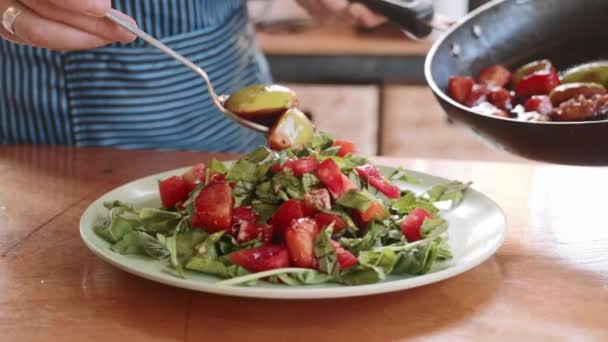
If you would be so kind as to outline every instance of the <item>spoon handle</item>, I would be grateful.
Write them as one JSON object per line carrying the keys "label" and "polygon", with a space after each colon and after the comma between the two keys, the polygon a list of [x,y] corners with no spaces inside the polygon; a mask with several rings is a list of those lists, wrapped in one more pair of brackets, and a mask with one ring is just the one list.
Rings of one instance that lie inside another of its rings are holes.
{"label": "spoon handle", "polygon": [[140,29],[135,25],[123,19],[113,8],[105,15],[106,18],[127,30],[146,42],[162,51],[164,53],[191,69],[203,78],[209,91],[210,95],[215,106],[222,112],[233,120],[248,128],[252,129],[261,133],[268,134],[268,128],[264,126],[251,121],[245,120],[233,113],[227,110],[223,105],[222,101],[215,90],[207,73],[201,68],[188,59]]}

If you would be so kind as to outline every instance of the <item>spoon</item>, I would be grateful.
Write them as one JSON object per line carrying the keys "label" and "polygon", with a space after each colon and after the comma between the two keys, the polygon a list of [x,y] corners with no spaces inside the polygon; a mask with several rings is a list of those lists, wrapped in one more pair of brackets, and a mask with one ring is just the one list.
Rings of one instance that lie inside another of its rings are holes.
{"label": "spoon", "polygon": [[270,129],[266,126],[257,123],[243,118],[236,114],[226,109],[223,104],[226,97],[218,95],[213,86],[207,73],[201,68],[186,58],[140,29],[136,26],[117,15],[113,8],[104,17],[117,24],[146,42],[151,45],[157,48],[177,61],[188,67],[198,74],[204,80],[210,95],[215,106],[230,119],[245,127],[266,135],[270,133]]}

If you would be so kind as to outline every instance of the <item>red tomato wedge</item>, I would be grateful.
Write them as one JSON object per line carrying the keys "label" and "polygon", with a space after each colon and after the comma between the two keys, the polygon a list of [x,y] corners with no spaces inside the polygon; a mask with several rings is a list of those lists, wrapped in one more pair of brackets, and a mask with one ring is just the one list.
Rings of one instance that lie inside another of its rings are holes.
{"label": "red tomato wedge", "polygon": [[513,107],[513,100],[510,92],[503,88],[498,88],[500,89],[495,89],[491,91],[488,97],[489,101],[496,107],[503,110],[511,110]]}
{"label": "red tomato wedge", "polygon": [[549,96],[545,95],[532,96],[532,97],[526,101],[524,107],[527,112],[537,112],[541,114],[546,115],[551,114],[553,110],[553,105]]}
{"label": "red tomato wedge", "polygon": [[318,214],[314,218],[320,228],[322,229],[328,226],[332,223],[334,223],[333,230],[334,233],[339,233],[348,226],[341,217],[337,215],[322,212]]}
{"label": "red tomato wedge", "polygon": [[289,255],[286,247],[269,245],[256,248],[242,250],[234,252],[228,255],[228,258],[234,263],[246,269],[251,272],[261,272],[276,269],[289,267]]}
{"label": "red tomato wedge", "polygon": [[431,214],[425,210],[421,208],[416,208],[408,215],[404,218],[400,225],[402,232],[406,238],[409,242],[413,242],[422,239],[421,232],[421,228],[423,223],[426,218],[434,218]]}
{"label": "red tomato wedge", "polygon": [[235,207],[232,214],[233,223],[237,223],[241,220],[253,223],[257,223],[260,219],[260,217],[255,213],[251,207]]}
{"label": "red tomato wedge", "polygon": [[358,260],[353,254],[343,248],[337,241],[332,240],[330,241],[336,252],[341,272],[342,271],[347,269],[357,264]]}
{"label": "red tomato wedge", "polygon": [[206,173],[206,167],[204,163],[200,163],[195,165],[189,170],[184,173],[182,177],[190,192],[195,189],[197,185],[204,182]]}
{"label": "red tomato wedge", "polygon": [[292,223],[287,229],[285,236],[285,241],[291,260],[296,266],[306,268],[316,268],[317,262],[314,253],[314,242],[320,230],[318,224],[313,219],[307,218],[302,218],[292,222]]}
{"label": "red tomato wedge", "polygon": [[510,82],[511,78],[511,72],[502,65],[493,65],[482,70],[479,74],[478,79],[479,83],[491,87],[504,87]]}
{"label": "red tomato wedge", "polygon": [[352,142],[345,140],[335,140],[333,146],[339,146],[340,148],[338,151],[337,155],[341,157],[345,157],[346,155],[355,153],[356,152],[356,148],[353,142]]}
{"label": "red tomato wedge", "polygon": [[357,186],[345,175],[340,170],[338,165],[333,159],[329,158],[320,164],[317,170],[317,176],[328,189],[334,198],[337,198],[350,190],[357,190]]}
{"label": "red tomato wedge", "polygon": [[272,226],[265,224],[259,224],[246,221],[241,221],[235,225],[236,233],[236,238],[238,242],[246,242],[254,240],[259,238],[261,242],[265,243],[269,242],[272,237]]}
{"label": "red tomato wedge", "polygon": [[363,179],[369,183],[372,186],[381,192],[389,198],[395,199],[400,197],[401,193],[399,188],[388,181],[382,177],[379,170],[375,166],[368,164],[355,168],[356,173]]}
{"label": "red tomato wedge", "polygon": [[479,84],[475,84],[472,89],[467,98],[465,102],[466,105],[470,107],[474,107],[486,101],[488,96],[490,92],[487,86]]}
{"label": "red tomato wedge", "polygon": [[318,160],[313,157],[305,157],[298,159],[294,159],[286,161],[282,166],[277,164],[272,166],[272,171],[277,173],[282,171],[283,169],[288,168],[292,170],[295,176],[300,176],[306,173],[310,173],[316,170],[319,164]]}
{"label": "red tomato wedge", "polygon": [[212,183],[201,190],[201,191],[195,202],[196,214],[200,223],[207,232],[212,233],[224,230],[229,231],[232,225],[233,198],[232,193],[232,189],[227,183]]}
{"label": "red tomato wedge", "polygon": [[448,86],[448,91],[451,97],[456,101],[462,104],[464,104],[469,96],[475,83],[472,77],[460,77],[454,76],[449,79]]}
{"label": "red tomato wedge", "polygon": [[552,69],[547,71],[539,71],[526,76],[519,82],[515,90],[517,95],[521,97],[527,97],[535,95],[547,95],[556,87],[561,83],[559,76],[555,70]]}
{"label": "red tomato wedge", "polygon": [[275,233],[284,239],[285,232],[288,226],[290,226],[293,221],[304,217],[304,209],[301,202],[294,199],[290,199],[282,204],[277,210],[272,217],[270,221],[271,224],[274,228]]}
{"label": "red tomato wedge", "polygon": [[374,220],[380,220],[386,217],[386,210],[384,206],[381,202],[377,201],[376,201],[364,212],[361,215],[362,220],[366,223],[370,222]]}
{"label": "red tomato wedge", "polygon": [[185,201],[188,197],[190,192],[188,187],[183,180],[182,176],[173,176],[159,182],[159,191],[161,199],[162,204],[164,208],[173,208],[179,203]]}

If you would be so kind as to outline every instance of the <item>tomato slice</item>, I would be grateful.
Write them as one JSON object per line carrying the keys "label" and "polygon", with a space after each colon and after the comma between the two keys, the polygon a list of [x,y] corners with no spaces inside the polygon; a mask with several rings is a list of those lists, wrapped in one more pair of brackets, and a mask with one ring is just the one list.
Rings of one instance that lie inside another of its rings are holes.
{"label": "tomato slice", "polygon": [[504,87],[510,82],[511,78],[511,72],[502,65],[494,65],[484,69],[480,72],[478,77],[479,83],[491,87]]}
{"label": "tomato slice", "polygon": [[559,76],[555,70],[552,69],[547,71],[541,71],[533,73],[522,78],[522,79],[518,84],[515,90],[518,96],[523,97],[527,97],[535,95],[547,95],[556,87],[561,83]]}
{"label": "tomato slice", "polygon": [[232,189],[227,183],[212,183],[202,189],[195,202],[196,212],[199,222],[207,232],[212,233],[224,230],[229,231],[232,225],[233,198],[232,193]]}
{"label": "tomato slice", "polygon": [[362,220],[366,223],[370,222],[374,220],[380,220],[385,218],[386,216],[386,210],[384,206],[381,202],[377,201],[376,201],[364,212],[361,215]]}
{"label": "tomato slice", "polygon": [[345,140],[335,140],[333,146],[339,146],[340,148],[337,153],[337,155],[341,157],[345,157],[346,155],[355,153],[356,152],[356,148],[353,142],[352,142]]}
{"label": "tomato slice", "polygon": [[322,212],[317,214],[314,218],[320,228],[328,227],[332,223],[334,223],[333,230],[334,233],[339,233],[348,226],[341,217],[337,215]]}
{"label": "tomato slice", "polygon": [[400,197],[401,193],[400,189],[396,186],[388,181],[381,175],[379,170],[374,166],[370,164],[367,164],[362,166],[355,168],[356,173],[365,180],[372,186],[381,192],[389,198],[395,199]]}
{"label": "tomato slice", "polygon": [[471,92],[469,94],[465,102],[466,105],[470,107],[474,107],[487,100],[487,98],[490,92],[487,86],[479,84],[475,84],[472,88]]}
{"label": "tomato slice", "polygon": [[426,218],[433,218],[432,214],[421,208],[416,208],[408,215],[404,218],[400,225],[402,232],[406,238],[409,242],[413,242],[422,239],[421,232],[421,228],[423,223]]}
{"label": "tomato slice", "polygon": [[306,173],[310,173],[316,170],[319,164],[318,160],[313,157],[305,157],[298,159],[292,159],[287,161],[282,165],[276,164],[271,167],[271,170],[276,173],[281,172],[283,169],[288,168],[292,170],[295,176],[300,176]]}
{"label": "tomato slice", "polygon": [[255,248],[242,250],[234,252],[228,255],[228,258],[234,263],[246,269],[251,272],[261,272],[276,269],[289,267],[289,255],[286,247],[269,245]]}
{"label": "tomato slice", "polygon": [[336,162],[332,159],[328,158],[320,164],[317,170],[317,176],[327,188],[334,198],[337,198],[350,190],[357,190],[357,186],[345,175],[340,170]]}
{"label": "tomato slice", "polygon": [[253,223],[257,223],[260,219],[260,217],[255,213],[251,207],[237,207],[233,209],[232,217],[233,223],[237,223],[238,221],[242,220]]}
{"label": "tomato slice", "polygon": [[294,199],[290,199],[282,204],[277,210],[271,218],[270,222],[274,228],[274,232],[282,238],[284,237],[287,227],[295,220],[305,217],[303,207],[301,202]]}
{"label": "tomato slice", "polygon": [[347,269],[357,264],[358,260],[353,254],[346,250],[336,241],[330,239],[330,242],[334,248],[336,252],[341,272],[342,271]]}
{"label": "tomato slice", "polygon": [[316,268],[317,263],[314,254],[314,242],[320,230],[315,220],[308,218],[302,218],[292,222],[292,223],[287,229],[285,235],[285,241],[291,260],[296,266],[306,268]]}
{"label": "tomato slice", "polygon": [[462,77],[454,76],[449,79],[448,84],[448,91],[451,97],[456,101],[464,105],[471,92],[475,82],[472,77]]}
{"label": "tomato slice", "polygon": [[182,175],[184,182],[187,186],[190,192],[195,189],[197,185],[205,181],[206,169],[206,165],[202,163],[194,165],[191,169],[187,171]]}
{"label": "tomato slice", "polygon": [[532,97],[526,101],[524,107],[527,112],[536,112],[540,114],[547,115],[551,114],[553,111],[553,105],[549,96],[545,95],[532,96]]}
{"label": "tomato slice", "polygon": [[161,199],[162,204],[164,208],[173,208],[179,203],[185,201],[188,197],[190,192],[188,187],[183,180],[182,176],[173,176],[159,182],[159,191]]}
{"label": "tomato slice", "polygon": [[491,91],[488,97],[489,101],[496,107],[502,110],[511,110],[513,107],[513,100],[510,92],[503,88],[498,88],[500,89],[495,89]]}

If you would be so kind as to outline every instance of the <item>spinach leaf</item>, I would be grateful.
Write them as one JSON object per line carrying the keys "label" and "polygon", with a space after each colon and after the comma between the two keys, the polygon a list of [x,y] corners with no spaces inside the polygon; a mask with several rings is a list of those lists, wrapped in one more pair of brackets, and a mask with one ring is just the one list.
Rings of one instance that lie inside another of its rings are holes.
{"label": "spinach leaf", "polygon": [[408,214],[415,209],[419,207],[423,209],[432,214],[437,214],[439,211],[439,209],[426,199],[421,197],[417,197],[413,192],[408,190],[403,192],[400,198],[393,202],[391,208],[395,211],[400,215],[404,215]]}
{"label": "spinach leaf", "polygon": [[428,273],[437,258],[438,252],[438,245],[436,241],[428,241],[413,248],[402,250],[397,252],[397,260],[393,269],[393,274],[401,274],[420,275]]}
{"label": "spinach leaf", "polygon": [[332,147],[332,146],[334,142],[333,138],[327,134],[322,132],[320,132],[314,136],[313,140],[310,145],[310,147],[314,150],[319,151]]}
{"label": "spinach leaf", "polygon": [[339,282],[345,285],[360,285],[371,284],[376,283],[385,279],[386,275],[380,268],[360,265],[355,266],[350,268],[342,273],[339,278]]}
{"label": "spinach leaf", "polygon": [[286,284],[290,286],[315,285],[329,282],[333,279],[330,275],[313,270],[309,270],[309,272],[293,273],[282,273],[271,277],[271,282],[279,282],[276,280],[279,280]]}
{"label": "spinach leaf", "polygon": [[145,254],[139,238],[139,232],[135,231],[131,231],[131,232],[127,234],[119,241],[112,245],[111,249],[115,252],[125,255],[140,255]]}
{"label": "spinach leaf", "polygon": [[222,174],[226,174],[228,170],[223,163],[218,160],[214,158],[213,158],[209,164],[208,168],[217,173]]}
{"label": "spinach leaf", "polygon": [[305,193],[301,182],[299,178],[293,175],[293,173],[290,169],[286,169],[272,176],[272,190],[280,195],[282,190],[289,198],[302,199]]}
{"label": "spinach leaf", "polygon": [[256,199],[266,203],[279,203],[280,201],[279,197],[276,194],[273,189],[272,182],[268,181],[259,184],[256,186],[255,193]]}
{"label": "spinach leaf", "polygon": [[109,214],[109,221],[95,226],[94,231],[105,240],[112,243],[116,243],[123,239],[128,234],[134,231],[141,226],[140,222],[137,220],[123,217],[123,214],[130,214],[135,217],[132,213],[130,207],[120,205],[111,207]]}
{"label": "spinach leaf", "polygon": [[320,184],[320,180],[312,174],[310,173],[306,173],[302,175],[302,186],[304,193],[309,193],[313,187]]}
{"label": "spinach leaf", "polygon": [[386,226],[377,222],[373,222],[368,230],[365,235],[361,238],[340,238],[340,244],[354,254],[357,255],[361,252],[372,249],[372,248],[382,246],[382,238],[389,232],[389,227]]}
{"label": "spinach leaf", "polygon": [[355,209],[359,210],[360,212],[364,212],[374,203],[375,199],[370,193],[364,190],[361,191],[351,190],[339,197],[336,203],[340,205],[348,208]]}
{"label": "spinach leaf", "polygon": [[173,235],[166,239],[166,247],[170,254],[170,260],[171,266],[176,270],[178,277],[185,278],[182,265],[179,259],[178,253],[177,242],[177,235]]}
{"label": "spinach leaf", "polygon": [[452,201],[452,205],[455,206],[461,203],[464,197],[465,192],[466,192],[472,183],[471,182],[465,183],[458,181],[454,181],[444,184],[435,185],[431,189],[426,192],[431,202]]}
{"label": "spinach leaf", "polygon": [[258,166],[254,163],[244,159],[240,159],[235,163],[232,166],[229,170],[227,176],[227,180],[234,182],[241,181],[249,183],[253,183],[257,181],[258,177],[257,172]]}
{"label": "spinach leaf", "polygon": [[337,253],[331,243],[331,238],[333,231],[333,222],[325,229],[319,234],[318,234],[314,244],[314,253],[317,260],[319,264],[319,269],[323,272],[332,276],[337,276],[340,271],[340,267],[338,261]]}
{"label": "spinach leaf", "polygon": [[159,233],[166,233],[170,231],[174,230],[177,225],[182,218],[181,214],[176,212],[158,209],[148,208],[144,208],[139,211],[139,219],[143,227],[146,232]]}
{"label": "spinach leaf", "polygon": [[146,233],[142,232],[138,232],[139,242],[145,254],[155,259],[162,260],[166,259],[170,257],[170,253],[166,247],[166,245],[161,242],[158,237],[156,238]]}
{"label": "spinach leaf", "polygon": [[186,263],[185,268],[189,270],[215,275],[224,278],[232,278],[250,274],[247,270],[235,264],[230,263],[227,259],[223,258],[217,259],[206,256],[194,256]]}
{"label": "spinach leaf", "polygon": [[205,257],[215,259],[218,257],[218,250],[216,245],[225,233],[225,231],[221,231],[208,236],[204,240],[196,246],[196,255],[200,257]]}
{"label": "spinach leaf", "polygon": [[358,258],[360,264],[365,266],[378,268],[382,270],[384,274],[390,274],[392,271],[398,259],[396,253],[390,249],[384,248],[380,252],[370,251],[365,251],[360,254]]}
{"label": "spinach leaf", "polygon": [[250,204],[253,198],[253,195],[255,191],[255,187],[253,183],[242,181],[236,181],[233,191],[234,202],[234,206],[236,207],[248,205]]}
{"label": "spinach leaf", "polygon": [[415,185],[418,185],[422,183],[421,180],[415,177],[410,175],[406,170],[400,167],[399,167],[389,172],[388,176],[386,173],[382,168],[381,171],[383,175],[383,176],[387,178],[391,181],[401,181]]}
{"label": "spinach leaf", "polygon": [[253,201],[251,205],[252,208],[254,212],[258,215],[265,221],[266,221],[272,217],[277,210],[279,206],[277,205],[259,202],[260,201]]}
{"label": "spinach leaf", "polygon": [[432,219],[428,218],[425,218],[422,225],[420,229],[420,233],[423,238],[431,238],[436,237],[446,232],[448,228],[448,224],[446,220],[442,218],[436,218]]}

